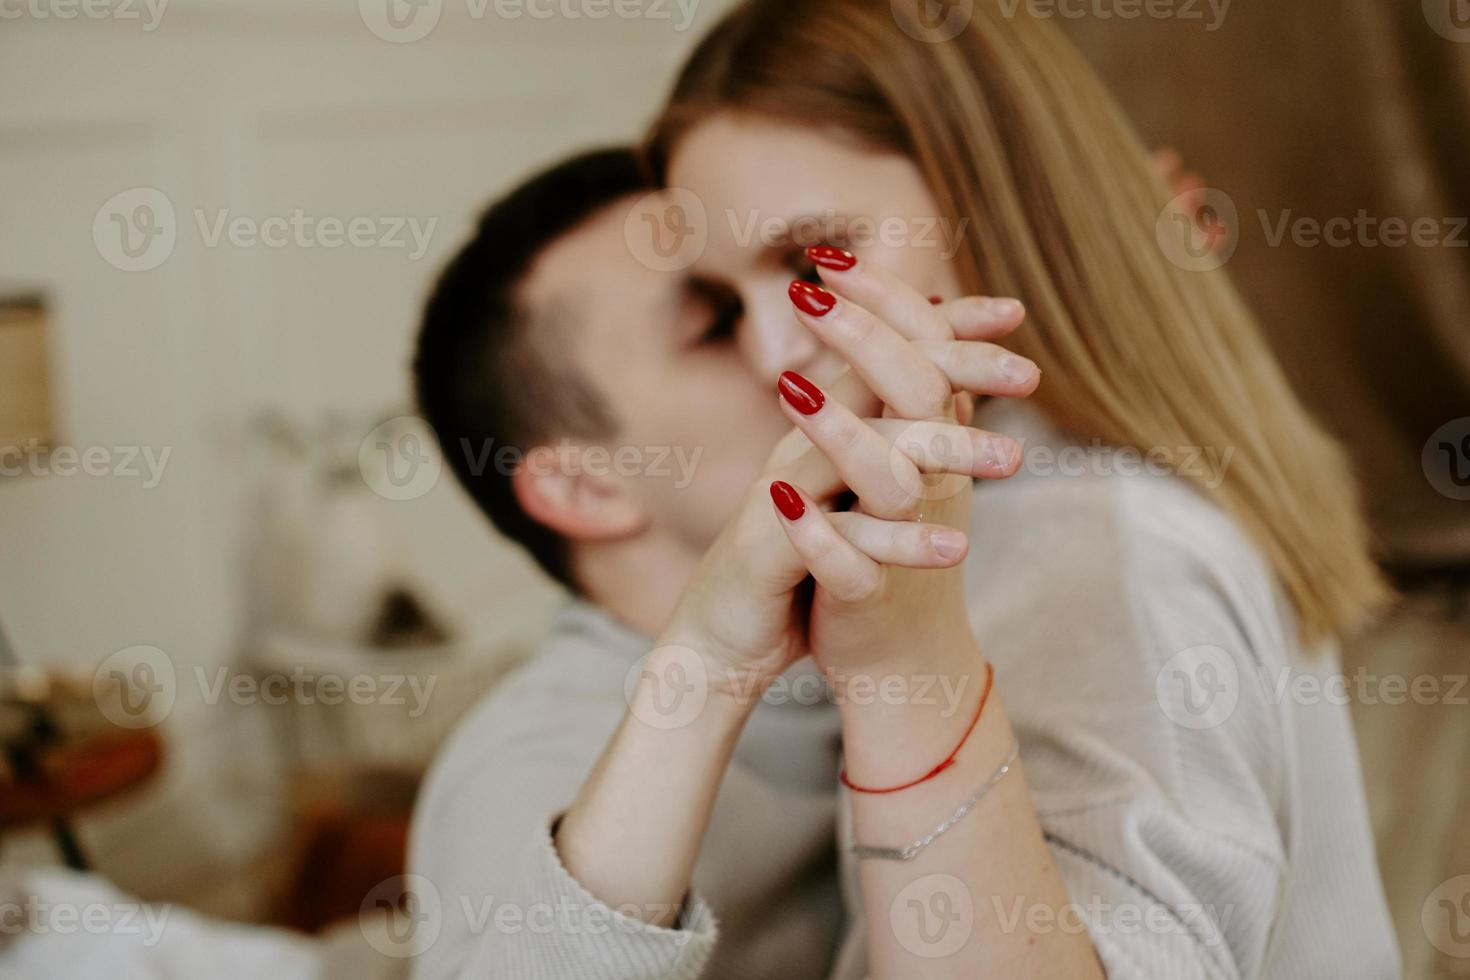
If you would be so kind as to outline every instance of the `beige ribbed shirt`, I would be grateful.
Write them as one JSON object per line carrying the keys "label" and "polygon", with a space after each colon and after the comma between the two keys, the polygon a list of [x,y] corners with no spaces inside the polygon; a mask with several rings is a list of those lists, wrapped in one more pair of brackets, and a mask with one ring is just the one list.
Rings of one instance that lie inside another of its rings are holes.
{"label": "beige ribbed shirt", "polygon": [[[1390,980],[1399,976],[1398,953],[1379,881],[1348,711],[1309,682],[1338,671],[1335,650],[1304,651],[1270,570],[1233,521],[1179,477],[1149,472],[1137,457],[1072,442],[1025,404],[995,402],[976,423],[1023,439],[1028,465],[1011,481],[978,485],[967,574],[972,625],[996,669],[1044,830],[1074,906],[1057,921],[1002,896],[969,894],[968,904],[913,910],[912,941],[944,949],[949,928],[1086,928],[1113,980],[1272,978]],[[573,602],[560,615],[544,652],[497,688],[462,725],[429,776],[414,823],[410,868],[433,894],[415,977],[533,980],[864,980],[864,923],[846,843],[847,803],[836,780],[841,739],[836,712],[804,663],[753,714],[722,786],[679,929],[653,929],[598,902],[563,869],[549,836],[626,709],[624,685],[649,643],[592,606]]]}

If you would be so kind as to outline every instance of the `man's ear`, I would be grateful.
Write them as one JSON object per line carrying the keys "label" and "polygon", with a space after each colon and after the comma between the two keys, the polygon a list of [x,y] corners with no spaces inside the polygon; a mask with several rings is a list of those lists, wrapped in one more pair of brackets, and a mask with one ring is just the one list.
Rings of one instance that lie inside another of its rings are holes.
{"label": "man's ear", "polygon": [[631,537],[644,529],[647,523],[646,511],[630,485],[613,473],[588,474],[577,458],[584,447],[564,444],[561,450],[543,446],[530,450],[511,476],[512,489],[521,508],[537,522],[574,541],[600,541]]}

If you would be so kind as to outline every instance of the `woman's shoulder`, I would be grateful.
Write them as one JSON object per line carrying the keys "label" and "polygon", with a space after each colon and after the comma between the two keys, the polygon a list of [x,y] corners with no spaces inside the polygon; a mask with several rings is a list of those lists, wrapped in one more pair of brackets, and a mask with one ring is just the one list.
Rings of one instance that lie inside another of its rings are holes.
{"label": "woman's shoulder", "polygon": [[1105,446],[1080,443],[1054,430],[1032,410],[1009,408],[978,423],[1023,438],[1030,459],[1021,474],[977,491],[968,582],[972,623],[1005,684],[1006,702],[1037,758],[1036,799],[1044,814],[1115,801],[1126,806],[1150,798],[1156,806],[1233,837],[1239,829],[1211,816],[1250,810],[1257,816],[1248,844],[1269,854],[1282,785],[1283,718],[1260,681],[1299,657],[1294,620],[1268,564],[1238,523],[1192,482]]}
{"label": "woman's shoulder", "polygon": [[1020,439],[1025,458],[1020,472],[1009,480],[981,485],[975,496],[972,551],[980,565],[998,558],[1030,564],[1043,558],[1046,577],[1077,587],[1091,587],[1120,601],[1126,591],[1146,598],[1154,590],[1174,591],[1189,586],[1222,590],[1233,603],[1254,607],[1269,618],[1280,616],[1275,577],[1268,562],[1236,519],[1221,507],[1208,491],[1226,477],[1234,452],[1210,447],[1117,447],[1078,437],[1054,427],[1038,409],[1019,401],[989,405],[976,424]]}

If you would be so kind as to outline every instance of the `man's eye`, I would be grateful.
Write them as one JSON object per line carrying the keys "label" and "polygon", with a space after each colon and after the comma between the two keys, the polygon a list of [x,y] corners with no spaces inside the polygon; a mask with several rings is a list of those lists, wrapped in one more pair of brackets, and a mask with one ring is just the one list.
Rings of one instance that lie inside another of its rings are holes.
{"label": "man's eye", "polygon": [[715,306],[709,325],[699,337],[698,344],[713,344],[725,342],[734,339],[736,328],[743,311],[743,304],[736,300],[723,302]]}

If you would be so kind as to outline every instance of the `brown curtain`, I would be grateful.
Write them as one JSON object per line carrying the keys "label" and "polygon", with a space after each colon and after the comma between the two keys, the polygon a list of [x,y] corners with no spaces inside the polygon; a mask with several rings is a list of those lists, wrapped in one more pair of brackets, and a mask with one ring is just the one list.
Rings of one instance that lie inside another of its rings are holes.
{"label": "brown curtain", "polygon": [[[1151,145],[1171,146],[1237,205],[1239,246],[1228,267],[1260,315],[1299,392],[1354,453],[1387,560],[1408,569],[1470,564],[1470,505],[1438,493],[1423,473],[1420,454],[1433,431],[1470,411],[1470,229],[1461,226],[1470,211],[1470,8],[1466,0],[1293,0],[1289,3],[1236,0],[1213,32],[1209,3],[1193,5],[1203,18],[1060,18],[1124,104]],[[1368,220],[1433,218],[1444,245],[1373,246],[1382,228],[1353,233],[1348,247],[1271,242],[1283,222],[1365,216]]]}

